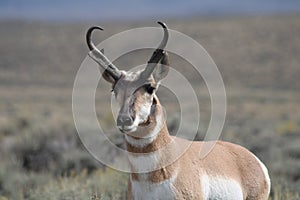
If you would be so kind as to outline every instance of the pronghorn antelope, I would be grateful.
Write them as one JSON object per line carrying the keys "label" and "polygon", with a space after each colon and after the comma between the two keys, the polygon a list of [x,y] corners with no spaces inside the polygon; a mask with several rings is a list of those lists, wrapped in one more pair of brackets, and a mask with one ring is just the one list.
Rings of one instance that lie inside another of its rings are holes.
{"label": "pronghorn antelope", "polygon": [[[98,50],[90,38],[94,29],[104,30],[99,27],[92,27],[87,31],[86,40],[90,51],[88,55],[104,69],[103,78],[112,84],[113,91],[120,107],[117,119],[117,125],[120,131],[125,134],[127,152],[131,152],[128,157],[132,171],[129,177],[128,186],[128,199],[188,199],[219,200],[223,199],[230,200],[264,200],[268,199],[270,188],[270,181],[267,169],[261,161],[253,154],[241,146],[219,140],[209,154],[204,158],[200,160],[199,151],[205,142],[192,142],[189,148],[178,159],[174,159],[176,149],[180,149],[180,145],[185,145],[188,141],[170,135],[165,122],[162,107],[156,93],[161,80],[168,74],[169,68],[168,54],[164,49],[167,43],[169,35],[167,27],[164,23],[159,22],[164,31],[164,37],[158,48],[154,52],[145,69],[137,72],[129,72],[121,71],[109,61],[102,51]],[[158,151],[171,143],[172,145],[167,151]],[[161,165],[169,159],[173,159],[174,162],[167,165]]]}

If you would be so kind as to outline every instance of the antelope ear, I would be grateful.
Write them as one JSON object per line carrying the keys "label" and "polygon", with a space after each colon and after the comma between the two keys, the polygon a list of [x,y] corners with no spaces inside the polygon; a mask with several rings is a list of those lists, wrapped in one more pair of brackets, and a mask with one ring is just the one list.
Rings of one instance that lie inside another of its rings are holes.
{"label": "antelope ear", "polygon": [[157,65],[152,74],[154,78],[154,79],[157,83],[161,81],[162,79],[166,77],[169,71],[169,57],[167,52],[165,52],[163,58],[161,60],[159,65]]}

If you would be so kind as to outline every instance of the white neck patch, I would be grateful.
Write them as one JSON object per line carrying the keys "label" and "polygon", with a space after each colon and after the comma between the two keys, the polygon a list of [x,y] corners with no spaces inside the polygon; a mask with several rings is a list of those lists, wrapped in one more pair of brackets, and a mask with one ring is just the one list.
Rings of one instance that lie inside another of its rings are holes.
{"label": "white neck patch", "polygon": [[133,172],[136,173],[144,173],[153,171],[157,169],[161,157],[158,151],[154,152],[145,154],[138,155],[140,154],[134,155],[130,153],[128,155],[128,159],[131,164],[133,168]]}

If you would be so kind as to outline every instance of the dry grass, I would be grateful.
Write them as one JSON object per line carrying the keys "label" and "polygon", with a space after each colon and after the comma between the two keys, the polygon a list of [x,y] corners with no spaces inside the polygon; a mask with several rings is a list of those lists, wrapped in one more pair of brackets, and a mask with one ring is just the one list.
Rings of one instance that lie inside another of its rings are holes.
{"label": "dry grass", "polygon": [[[0,199],[124,199],[127,175],[109,169],[105,170],[85,151],[77,137],[72,117],[71,102],[72,87],[76,72],[87,53],[84,37],[88,24],[70,24],[5,21],[0,21],[0,132]],[[228,104],[227,119],[222,138],[246,146],[265,162],[272,178],[272,199],[299,199],[300,177],[300,106],[299,83],[300,67],[300,32],[299,15],[255,17],[247,18],[207,19],[171,20],[167,22],[169,27],[187,34],[201,43],[216,62],[223,76],[227,92]],[[189,64],[175,55],[171,55],[172,66],[189,78],[194,85],[200,100],[202,126],[198,138],[202,138],[210,117],[210,104],[208,92],[200,76],[195,76],[193,71],[187,70]],[[106,84],[101,86],[97,94],[96,107],[99,116],[107,126],[111,126],[112,117],[102,112],[109,98],[110,86]],[[107,30],[94,36],[99,42],[115,33],[131,28],[148,25],[153,26],[153,22],[125,24],[117,23],[102,25]],[[114,62],[124,68],[141,64],[148,60],[150,51],[131,52]],[[167,104],[168,116],[176,115],[178,110],[177,101],[168,101],[168,96],[163,91],[160,95],[163,103]],[[177,117],[170,117],[168,123],[176,123]],[[43,165],[33,165],[37,160],[42,161]],[[29,157],[31,162],[24,163]]]}

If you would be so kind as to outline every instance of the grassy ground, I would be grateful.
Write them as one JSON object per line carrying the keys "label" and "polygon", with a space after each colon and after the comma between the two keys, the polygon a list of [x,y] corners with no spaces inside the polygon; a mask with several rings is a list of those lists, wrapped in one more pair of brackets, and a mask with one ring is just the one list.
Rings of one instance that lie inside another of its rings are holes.
{"label": "grassy ground", "polygon": [[[85,31],[90,24],[71,24],[7,21],[0,21],[0,157],[0,200],[9,199],[124,199],[127,182],[127,175],[105,167],[96,161],[88,154],[78,138],[72,117],[71,99],[73,82],[77,71],[87,52],[84,37]],[[290,199],[299,199],[300,177],[300,97],[299,93],[300,85],[298,80],[300,73],[300,32],[299,15],[280,16],[214,19],[198,18],[186,20],[174,20],[166,21],[169,27],[187,34],[202,44],[217,64],[224,79],[228,101],[227,117],[222,139],[243,145],[255,153],[268,167],[272,182],[272,199],[277,200]],[[175,55],[171,55],[172,66],[185,75],[194,85],[200,100],[202,126],[197,138],[202,138],[207,127],[210,116],[210,103],[207,90],[202,79],[194,75],[192,71],[186,70],[189,64]],[[101,24],[105,29],[104,33],[95,35],[95,40],[101,41],[115,33],[131,28],[145,26],[155,26],[153,22]],[[118,59],[115,64],[124,68],[144,63],[149,57],[149,51],[142,51],[128,54]],[[109,127],[112,123],[112,118],[103,111],[109,96],[109,85],[102,86],[101,91],[107,91],[107,94],[98,92],[96,104],[97,113]],[[160,96],[167,109],[169,116],[177,116],[178,105],[168,102],[168,96],[161,91]],[[169,117],[168,122],[171,127],[177,119]]]}

